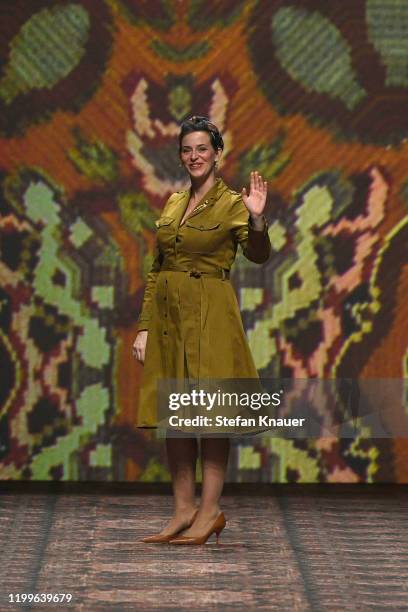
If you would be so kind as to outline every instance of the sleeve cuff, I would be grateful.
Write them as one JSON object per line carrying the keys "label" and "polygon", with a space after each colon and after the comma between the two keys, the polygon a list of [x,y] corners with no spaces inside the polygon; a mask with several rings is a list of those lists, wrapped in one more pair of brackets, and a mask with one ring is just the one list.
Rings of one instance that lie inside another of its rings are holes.
{"label": "sleeve cuff", "polygon": [[266,219],[264,215],[262,215],[263,227],[263,228],[259,230],[254,227],[252,223],[252,219],[250,215],[249,218],[248,227],[252,232],[261,233],[264,235],[267,233],[268,229],[268,227]]}
{"label": "sleeve cuff", "polygon": [[145,320],[139,320],[136,326],[136,330],[137,332],[144,331],[149,331],[149,322]]}

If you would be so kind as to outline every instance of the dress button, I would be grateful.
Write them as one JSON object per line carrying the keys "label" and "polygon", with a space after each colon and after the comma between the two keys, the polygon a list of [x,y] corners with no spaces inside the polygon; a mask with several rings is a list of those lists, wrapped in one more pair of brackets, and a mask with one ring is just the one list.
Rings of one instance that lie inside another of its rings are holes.
{"label": "dress button", "polygon": [[167,331],[165,331],[164,330],[163,335],[167,335]]}

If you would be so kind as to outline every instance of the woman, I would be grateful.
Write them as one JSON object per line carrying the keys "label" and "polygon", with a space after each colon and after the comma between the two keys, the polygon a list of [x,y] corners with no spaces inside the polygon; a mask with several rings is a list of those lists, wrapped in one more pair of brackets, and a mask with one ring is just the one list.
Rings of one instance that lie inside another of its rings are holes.
{"label": "woman", "polygon": [[[142,427],[157,427],[156,386],[158,380],[167,378],[192,380],[224,378],[257,378],[257,373],[246,339],[234,291],[228,280],[230,270],[239,243],[248,259],[257,263],[264,263],[270,255],[270,243],[263,214],[267,193],[267,184],[257,172],[251,172],[249,195],[244,187],[241,194],[229,189],[215,173],[224,145],[218,129],[204,117],[194,116],[182,123],[179,139],[180,161],[190,176],[191,186],[189,190],[172,194],[156,224],[158,228],[155,258],[147,283],[133,351],[137,360],[144,364],[137,426]],[[166,542],[173,544],[203,544],[213,532],[217,537],[225,525],[225,518],[219,507],[229,452],[229,439],[212,437],[201,438],[202,495],[199,507],[195,505],[195,478],[198,449],[197,438],[168,437],[166,443],[175,501],[174,515],[160,534],[147,537],[142,541],[151,543]]]}

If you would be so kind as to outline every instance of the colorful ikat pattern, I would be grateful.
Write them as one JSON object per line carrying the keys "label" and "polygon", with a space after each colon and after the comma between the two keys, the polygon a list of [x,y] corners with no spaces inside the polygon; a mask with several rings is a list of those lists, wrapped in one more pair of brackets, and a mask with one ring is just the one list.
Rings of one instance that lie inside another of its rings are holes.
{"label": "colorful ikat pattern", "polygon": [[[262,268],[238,256],[233,276],[248,337],[260,375],[290,378],[400,378],[408,376],[408,187],[408,124],[405,110],[408,97],[407,4],[402,0],[366,0],[321,2],[314,0],[261,2],[89,0],[23,2],[6,0],[1,7],[0,68],[0,279],[0,362],[1,366],[0,469],[1,479],[110,480],[169,480],[162,441],[134,427],[140,371],[130,354],[154,242],[154,223],[168,195],[187,186],[177,155],[178,123],[191,114],[206,114],[223,132],[226,147],[219,169],[226,182],[240,191],[252,169],[260,170],[271,185],[267,214],[274,255]],[[403,438],[375,440],[369,427],[361,426],[354,438],[327,437],[316,440],[287,440],[268,437],[234,442],[228,477],[229,481],[300,482],[408,482],[408,446]]]}

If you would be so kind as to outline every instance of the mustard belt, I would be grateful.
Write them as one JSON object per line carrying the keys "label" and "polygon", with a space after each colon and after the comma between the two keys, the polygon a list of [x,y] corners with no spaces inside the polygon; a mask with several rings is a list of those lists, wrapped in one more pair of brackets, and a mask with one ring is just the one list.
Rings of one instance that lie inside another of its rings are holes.
{"label": "mustard belt", "polygon": [[189,269],[174,265],[165,265],[160,268],[160,271],[174,271],[183,272],[190,275],[191,277],[198,278],[205,276],[215,278],[219,278],[225,280],[230,278],[230,271],[227,269],[219,268],[215,268],[209,271],[203,271],[195,269],[196,268]]}

